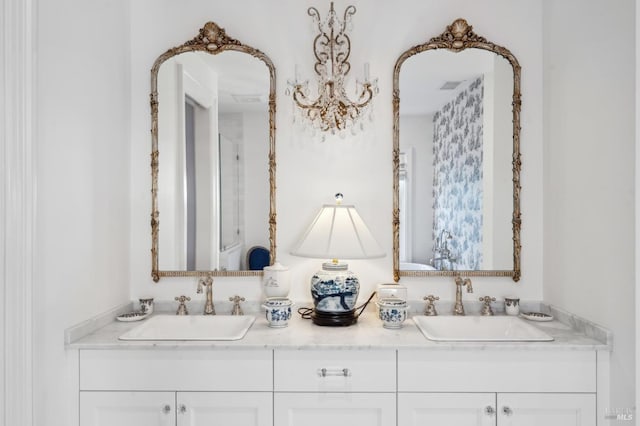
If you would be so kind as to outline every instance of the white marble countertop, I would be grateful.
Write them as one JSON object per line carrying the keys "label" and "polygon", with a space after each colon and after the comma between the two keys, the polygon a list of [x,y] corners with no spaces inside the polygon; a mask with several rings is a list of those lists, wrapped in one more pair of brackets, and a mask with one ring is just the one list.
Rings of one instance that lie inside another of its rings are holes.
{"label": "white marble countertop", "polygon": [[[67,334],[67,348],[72,349],[200,349],[204,348],[221,349],[324,349],[359,350],[382,349],[468,350],[611,350],[611,334],[596,325],[580,321],[570,314],[547,307],[558,318],[562,318],[563,322],[556,319],[549,322],[529,322],[555,338],[550,342],[437,342],[426,339],[410,317],[401,329],[384,329],[372,308],[367,309],[355,325],[347,327],[323,327],[314,325],[310,320],[302,319],[296,312],[287,328],[270,328],[262,312],[256,314],[256,320],[243,339],[234,341],[122,341],[117,338],[141,322],[119,322],[114,320],[103,322],[98,327],[95,319],[89,322],[95,326],[93,331],[85,324],[76,327],[84,327],[85,335],[73,330]],[[589,327],[598,327],[595,334]]]}

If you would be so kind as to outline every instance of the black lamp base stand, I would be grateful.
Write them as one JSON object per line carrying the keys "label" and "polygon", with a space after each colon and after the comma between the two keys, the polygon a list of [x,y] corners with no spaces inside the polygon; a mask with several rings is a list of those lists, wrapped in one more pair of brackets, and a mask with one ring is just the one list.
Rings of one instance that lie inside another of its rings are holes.
{"label": "black lamp base stand", "polygon": [[347,312],[332,312],[318,311],[315,308],[311,314],[311,318],[314,324],[321,326],[348,326],[352,325],[356,323],[358,318],[355,314],[355,309]]}

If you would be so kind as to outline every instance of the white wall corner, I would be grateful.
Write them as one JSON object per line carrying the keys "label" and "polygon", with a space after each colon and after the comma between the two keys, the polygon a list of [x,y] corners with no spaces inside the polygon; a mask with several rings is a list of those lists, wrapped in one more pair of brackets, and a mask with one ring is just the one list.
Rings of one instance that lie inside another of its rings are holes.
{"label": "white wall corner", "polygon": [[638,24],[640,21],[640,0],[635,0],[635,48],[636,52],[635,75],[635,150],[635,300],[635,358],[636,362],[635,369],[636,378],[635,387],[636,391],[635,400],[636,408],[635,415],[638,416],[638,408],[640,408],[640,370],[637,366],[640,359],[640,270],[640,175],[639,171],[640,165],[640,59],[640,30]]}
{"label": "white wall corner", "polygon": [[596,414],[597,424],[601,426],[609,425],[612,423],[606,418],[607,412],[611,407],[610,398],[610,352],[608,351],[597,351],[596,354],[596,377],[597,389]]}
{"label": "white wall corner", "polygon": [[18,425],[28,426],[33,424],[33,307],[32,296],[33,276],[35,184],[33,140],[34,118],[33,107],[34,83],[35,0],[0,0],[2,66],[0,70],[0,139],[0,169],[2,173],[0,189],[0,257],[0,275],[2,279],[0,286],[0,362],[0,382],[4,384],[0,389],[0,423],[5,426]]}

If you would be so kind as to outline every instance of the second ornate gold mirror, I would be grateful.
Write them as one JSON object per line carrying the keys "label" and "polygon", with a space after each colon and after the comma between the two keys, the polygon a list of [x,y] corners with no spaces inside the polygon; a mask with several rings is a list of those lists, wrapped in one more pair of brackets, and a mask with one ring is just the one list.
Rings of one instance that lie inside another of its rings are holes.
{"label": "second ornate gold mirror", "polygon": [[394,86],[393,112],[394,120],[393,160],[394,164],[393,228],[394,278],[397,282],[401,276],[511,276],[515,282],[520,279],[520,107],[520,67],[512,52],[476,34],[464,19],[458,19],[451,24],[444,33],[406,51],[396,61],[393,78]]}
{"label": "second ornate gold mirror", "polygon": [[154,63],[151,73],[152,148],[151,161],[152,183],[152,278],[157,282],[161,276],[241,276],[262,274],[262,267],[274,262],[276,247],[275,174],[275,67],[265,54],[226,35],[225,31],[213,22],[207,22],[195,38],[162,54]]}

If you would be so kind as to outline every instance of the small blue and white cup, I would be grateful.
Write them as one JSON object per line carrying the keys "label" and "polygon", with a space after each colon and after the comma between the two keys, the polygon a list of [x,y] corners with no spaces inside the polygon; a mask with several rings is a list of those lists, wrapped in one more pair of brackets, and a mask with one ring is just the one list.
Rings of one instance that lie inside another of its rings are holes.
{"label": "small blue and white cup", "polygon": [[407,301],[396,297],[389,297],[387,298],[382,298],[375,303],[378,307],[378,315],[384,328],[395,329],[401,328],[407,317]]}
{"label": "small blue and white cup", "polygon": [[139,309],[141,313],[149,315],[153,312],[154,300],[153,298],[140,298],[139,301],[140,307]]}
{"label": "small blue and white cup", "polygon": [[520,298],[510,297],[505,297],[504,301],[505,305],[505,310],[506,314],[511,316],[515,316],[519,315],[520,311],[520,307],[519,306],[520,302]]}
{"label": "small blue and white cup", "polygon": [[287,327],[292,315],[292,310],[293,302],[289,299],[285,297],[272,297],[267,299],[261,306],[266,310],[266,314],[265,314],[269,327],[278,328]]}

